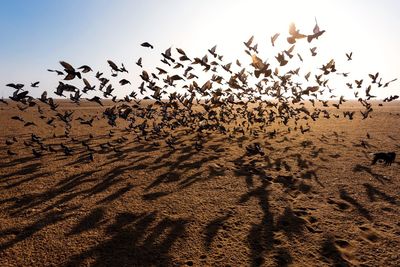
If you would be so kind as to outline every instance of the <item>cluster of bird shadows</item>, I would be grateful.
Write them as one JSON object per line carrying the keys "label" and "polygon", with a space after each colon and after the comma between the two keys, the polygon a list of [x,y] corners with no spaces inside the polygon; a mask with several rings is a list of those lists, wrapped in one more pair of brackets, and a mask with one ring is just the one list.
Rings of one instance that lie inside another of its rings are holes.
{"label": "cluster of bird shadows", "polygon": [[[120,86],[133,87],[130,80],[120,77],[129,72],[124,65],[108,60],[111,70],[109,77],[98,71],[94,76],[91,66],[85,65],[76,68],[64,61],[60,61],[63,70],[47,70],[63,77],[54,93],[60,98],[68,98],[65,94],[69,94],[69,99],[78,106],[83,101],[93,101],[103,108],[102,117],[94,115],[74,118],[74,111],[69,110],[59,111],[59,101],[50,98],[45,90],[38,99],[31,97],[28,90],[24,90],[24,84],[6,84],[15,90],[10,100],[15,101],[21,111],[28,109],[37,109],[40,117],[50,127],[64,127],[65,136],[73,139],[69,135],[74,119],[89,127],[94,126],[95,120],[105,119],[110,126],[118,127],[121,120],[126,121],[122,130],[126,131],[141,140],[145,139],[156,146],[163,142],[173,150],[178,142],[177,131],[182,130],[194,136],[193,144],[196,150],[202,150],[205,135],[215,132],[233,137],[240,135],[260,136],[264,134],[272,137],[277,134],[276,130],[270,132],[271,125],[278,124],[288,131],[299,131],[303,134],[310,130],[309,121],[343,117],[353,121],[355,111],[340,111],[341,104],[346,101],[343,96],[334,95],[335,89],[330,87],[329,80],[336,75],[348,77],[349,73],[337,71],[335,60],[331,60],[316,69],[316,73],[300,73],[300,67],[287,70],[289,62],[301,65],[306,57],[294,50],[298,42],[313,43],[326,31],[320,29],[317,22],[311,34],[302,34],[292,22],[289,28],[289,35],[283,42],[288,48],[279,52],[270,63],[261,59],[253,36],[243,44],[251,62],[247,67],[239,61],[227,63],[214,45],[203,57],[190,57],[183,49],[177,48],[174,52],[171,47],[162,54],[161,65],[152,72],[144,70],[142,64],[142,57],[137,60],[136,65],[141,68],[140,85],[122,99],[117,99],[114,86],[110,80],[118,80]],[[377,72],[362,80],[347,81],[345,87],[353,91],[361,106],[360,114],[363,120],[368,118],[373,110],[371,99],[375,98],[371,91],[381,87],[386,87],[396,79],[385,82]],[[31,146],[33,155],[39,157],[48,152],[62,152],[70,156],[75,152],[65,143],[59,144],[59,149],[45,144],[37,133],[32,134],[26,145]],[[249,154],[264,154],[259,143],[246,147]],[[88,145],[88,140],[79,140],[88,153],[88,158],[93,161],[93,154],[96,150]],[[36,127],[35,123],[24,119],[22,115],[11,117],[29,127]],[[277,33],[270,38],[273,47],[281,34]],[[312,47],[308,56],[315,57],[317,54],[316,47]],[[396,95],[385,98],[384,102],[390,102],[400,97]],[[151,50],[154,46],[147,42],[140,45]],[[352,60],[353,53],[346,53],[344,59]],[[17,140],[14,138],[6,141],[9,146]],[[117,142],[126,142],[126,137],[120,137]],[[32,88],[38,87],[40,82],[31,83]],[[9,155],[16,154],[9,148]],[[9,100],[0,99],[7,105]]]}

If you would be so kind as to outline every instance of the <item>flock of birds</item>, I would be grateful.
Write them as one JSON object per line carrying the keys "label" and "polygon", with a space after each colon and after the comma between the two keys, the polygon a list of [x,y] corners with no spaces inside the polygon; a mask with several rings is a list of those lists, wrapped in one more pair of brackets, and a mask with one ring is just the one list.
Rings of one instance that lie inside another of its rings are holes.
{"label": "flock of birds", "polygon": [[[345,101],[344,96],[334,96],[335,89],[331,88],[329,81],[333,75],[348,77],[349,73],[337,71],[334,58],[317,69],[317,73],[302,74],[299,67],[293,69],[282,71],[284,66],[298,58],[297,64],[302,65],[304,56],[294,51],[296,44],[305,40],[310,44],[324,34],[317,22],[311,34],[302,34],[292,22],[289,28],[289,35],[286,39],[289,48],[281,51],[275,56],[276,62],[270,63],[261,59],[253,36],[244,43],[246,54],[251,58],[251,64],[245,67],[240,61],[226,63],[214,45],[203,57],[190,57],[183,49],[177,48],[174,54],[171,47],[161,54],[162,65],[151,72],[143,69],[142,58],[137,59],[136,65],[141,69],[141,85],[122,99],[117,99],[111,78],[98,71],[94,76],[88,77],[94,71],[87,64],[76,68],[64,61],[60,61],[63,70],[48,69],[62,78],[53,94],[60,98],[68,98],[77,105],[86,100],[95,103],[103,108],[102,116],[94,115],[75,118],[72,110],[60,110],[58,101],[48,96],[47,91],[43,91],[40,98],[34,99],[29,93],[24,84],[16,83],[6,84],[15,90],[8,100],[0,99],[2,103],[7,105],[10,100],[17,102],[17,108],[23,112],[36,109],[40,119],[50,127],[64,127],[64,136],[74,142],[80,142],[90,161],[94,159],[95,149],[89,143],[92,135],[80,141],[69,135],[73,120],[92,128],[98,120],[105,119],[110,126],[116,127],[120,120],[126,121],[124,130],[135,135],[139,139],[149,141],[157,147],[162,142],[173,149],[178,141],[177,129],[194,136],[193,145],[196,150],[202,150],[205,132],[218,132],[232,137],[246,134],[256,137],[265,134],[272,137],[279,133],[275,130],[269,131],[272,124],[277,123],[289,132],[298,130],[303,134],[311,129],[308,121],[312,120],[344,117],[353,120],[356,111],[337,112]],[[368,78],[346,82],[345,87],[352,91],[364,109],[360,112],[362,119],[368,118],[373,110],[371,99],[375,98],[371,91],[381,87],[386,87],[397,79],[383,82],[379,73],[369,74]],[[32,129],[31,137],[24,141],[25,146],[31,147],[34,157],[41,157],[46,153],[63,153],[68,156],[74,154],[74,150],[65,142],[55,145],[46,144],[34,130],[37,126],[34,121],[28,121],[21,115],[10,118]],[[118,76],[129,72],[124,65],[108,60],[112,78],[118,80],[120,86],[132,86],[131,81]],[[246,148],[249,154],[263,154],[262,148],[256,143]],[[10,146],[19,141],[15,137],[6,141],[9,156],[15,155]],[[100,150],[112,148],[119,153],[115,145],[108,142],[100,145]],[[277,33],[270,38],[273,47],[281,34]],[[383,102],[388,102],[398,99],[398,95],[386,97]],[[154,49],[152,44],[145,42],[140,45],[149,49]],[[128,140],[125,136],[117,138],[116,143],[122,143]],[[309,49],[312,57],[317,55],[316,46]],[[39,87],[40,82],[33,82],[30,87],[35,88]],[[353,52],[345,55],[348,61],[352,60]],[[199,81],[206,76],[205,83]],[[96,80],[96,84],[88,81],[92,79]],[[233,64],[240,70],[234,71]],[[69,84],[73,80],[78,85]],[[109,135],[114,136],[111,129]]]}

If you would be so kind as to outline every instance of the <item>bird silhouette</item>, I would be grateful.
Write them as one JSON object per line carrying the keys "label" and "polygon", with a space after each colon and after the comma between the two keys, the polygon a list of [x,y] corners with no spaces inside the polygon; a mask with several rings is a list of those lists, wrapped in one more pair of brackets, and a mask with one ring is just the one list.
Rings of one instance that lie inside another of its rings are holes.
{"label": "bird silhouette", "polygon": [[296,43],[296,40],[301,39],[306,37],[306,35],[300,33],[300,32],[296,27],[294,23],[291,23],[289,27],[289,32],[290,36],[287,39],[287,40],[289,44],[293,44]]}
{"label": "bird silhouette", "polygon": [[60,61],[59,63],[64,67],[64,70],[67,74],[64,79],[65,80],[72,80],[76,77],[81,78],[81,74],[75,70],[76,69],[72,67],[72,65],[64,61]]}
{"label": "bird silhouette", "polygon": [[154,48],[152,44],[151,46],[151,44],[147,42],[144,42],[140,45],[144,47],[153,49]]}
{"label": "bird silhouette", "polygon": [[346,53],[346,56],[348,61],[352,60],[352,58],[353,52],[349,52],[351,53]]}
{"label": "bird silhouette", "polygon": [[275,46],[275,43],[280,34],[281,33],[278,33],[274,34],[271,38],[271,42],[272,46]]}
{"label": "bird silhouette", "polygon": [[92,68],[87,65],[82,65],[82,66],[77,69],[79,69],[83,72],[81,73],[87,73],[91,71],[93,71]]}
{"label": "bird silhouette", "polygon": [[35,81],[37,82],[31,83],[31,87],[33,88],[37,88],[40,82],[39,81]]}
{"label": "bird silhouette", "polygon": [[315,17],[315,23],[316,23],[313,30],[313,34],[307,36],[307,39],[309,43],[314,39],[317,39],[326,31],[324,30],[321,31],[318,25],[317,19]]}

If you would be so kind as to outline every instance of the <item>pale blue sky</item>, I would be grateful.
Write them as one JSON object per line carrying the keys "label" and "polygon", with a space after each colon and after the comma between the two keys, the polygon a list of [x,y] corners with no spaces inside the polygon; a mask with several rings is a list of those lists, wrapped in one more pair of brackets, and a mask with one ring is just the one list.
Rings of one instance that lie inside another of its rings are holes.
{"label": "pale blue sky", "polygon": [[[43,90],[54,91],[58,78],[45,70],[49,68],[61,69],[57,61],[64,60],[78,67],[83,64],[88,64],[96,70],[108,71],[107,59],[125,63],[130,72],[127,78],[133,81],[135,85],[141,81],[137,75],[139,69],[134,63],[139,57],[143,57],[144,67],[152,69],[159,65],[160,53],[170,46],[183,48],[191,56],[203,56],[209,48],[217,44],[217,50],[224,55],[227,63],[239,59],[246,61],[243,44],[253,33],[261,54],[272,61],[279,49],[271,47],[269,39],[275,32],[282,32],[277,44],[282,49],[287,48],[285,41],[289,23],[293,21],[305,32],[310,32],[314,26],[314,16],[317,17],[321,29],[327,29],[323,37],[316,44],[320,52],[317,59],[312,59],[304,64],[304,69],[313,70],[312,66],[317,67],[330,58],[335,58],[342,71],[349,71],[354,75],[354,79],[367,78],[362,75],[379,71],[386,81],[400,76],[400,15],[400,1],[391,0],[373,1],[312,1],[273,1],[205,0],[201,1],[177,0],[145,0],[141,1],[115,0],[71,0],[65,1],[43,0],[1,0],[0,17],[0,96],[8,97],[12,91],[4,85],[10,82],[19,82],[26,83],[41,80],[40,88],[31,91],[43,92]],[[399,94],[400,82],[398,81],[377,95]],[[156,47],[153,51],[139,46],[144,41],[148,41]],[[344,53],[350,51],[354,54],[352,63],[346,62]],[[116,88],[119,96],[125,95],[131,88]]]}

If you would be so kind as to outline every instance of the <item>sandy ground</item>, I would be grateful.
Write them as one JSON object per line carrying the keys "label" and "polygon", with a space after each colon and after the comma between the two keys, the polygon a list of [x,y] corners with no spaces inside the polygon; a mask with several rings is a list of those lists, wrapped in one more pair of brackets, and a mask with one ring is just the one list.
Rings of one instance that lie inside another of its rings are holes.
{"label": "sandy ground", "polygon": [[[332,118],[310,122],[312,130],[304,134],[297,132],[279,135],[274,139],[263,133],[257,139],[263,146],[266,155],[247,156],[245,147],[256,140],[252,137],[239,135],[233,138],[223,135],[209,134],[203,150],[198,152],[189,141],[192,137],[182,132],[175,150],[168,148],[162,140],[159,147],[124,132],[122,126],[109,136],[110,127],[103,121],[95,121],[93,128],[75,122],[69,139],[62,136],[62,127],[54,128],[37,119],[37,115],[28,111],[20,112],[15,106],[0,106],[0,266],[257,266],[400,266],[400,170],[399,159],[391,166],[371,165],[371,152],[394,151],[400,154],[400,104],[394,102],[382,107],[375,107],[370,120],[360,120],[359,113],[354,121]],[[61,153],[46,153],[39,159],[33,157],[31,149],[23,144],[23,140],[30,140],[32,131],[42,137],[45,144],[66,143],[74,149],[73,156],[65,156]],[[89,143],[96,151],[91,163],[82,151],[80,140],[87,138],[90,132],[94,137]],[[102,113],[96,105],[84,105],[75,109],[76,115]],[[15,114],[35,121],[38,126],[23,127],[21,122],[9,119]],[[99,150],[98,145],[107,142],[117,144],[117,152],[111,149]],[[7,147],[5,142],[14,136],[19,141]],[[7,156],[7,148],[18,154],[14,156]],[[360,145],[363,139],[371,146],[366,148]],[[129,140],[118,143],[123,135]]]}

